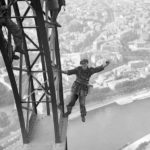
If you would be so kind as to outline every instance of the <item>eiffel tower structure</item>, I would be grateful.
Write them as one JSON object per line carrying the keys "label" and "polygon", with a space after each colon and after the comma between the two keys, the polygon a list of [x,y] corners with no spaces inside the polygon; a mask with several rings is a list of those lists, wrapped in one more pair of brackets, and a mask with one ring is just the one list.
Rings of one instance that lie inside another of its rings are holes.
{"label": "eiffel tower structure", "polygon": [[[34,128],[34,124],[38,115],[38,109],[41,104],[45,106],[46,110],[46,115],[51,117],[53,121],[55,139],[55,143],[66,143],[66,136],[62,135],[62,133],[66,135],[66,130],[65,132],[61,131],[67,126],[67,118],[63,118],[64,108],[63,88],[62,83],[62,75],[60,71],[61,69],[60,53],[58,36],[58,26],[55,24],[51,24],[51,15],[53,12],[52,10],[51,13],[45,3],[43,7],[40,0],[1,0],[9,6],[8,9],[9,19],[15,22],[19,26],[22,31],[23,44],[24,54],[19,53],[19,60],[10,60],[11,53],[9,47],[13,42],[12,36],[10,32],[4,33],[2,27],[0,34],[0,42],[1,40],[0,48],[11,84],[14,97],[19,120],[22,135],[23,143],[30,143],[30,137]],[[8,46],[6,47],[4,43],[4,36],[7,36]],[[64,145],[65,149],[67,149],[67,144]],[[61,138],[64,137],[64,139]]]}

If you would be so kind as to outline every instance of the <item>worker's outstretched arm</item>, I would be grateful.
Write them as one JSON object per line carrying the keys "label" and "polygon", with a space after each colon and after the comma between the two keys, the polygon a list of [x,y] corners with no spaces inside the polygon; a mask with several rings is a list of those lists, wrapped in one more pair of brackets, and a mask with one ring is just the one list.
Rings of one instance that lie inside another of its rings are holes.
{"label": "worker's outstretched arm", "polygon": [[68,74],[68,71],[61,70],[62,73],[64,74]]}
{"label": "worker's outstretched arm", "polygon": [[103,65],[93,68],[91,68],[91,75],[95,73],[97,73],[104,70],[105,67],[109,65],[110,62],[109,61],[105,61],[107,62]]}
{"label": "worker's outstretched arm", "polygon": [[65,70],[67,71],[62,70],[60,71],[64,74],[71,75],[73,74],[77,74],[77,68],[69,70]]}

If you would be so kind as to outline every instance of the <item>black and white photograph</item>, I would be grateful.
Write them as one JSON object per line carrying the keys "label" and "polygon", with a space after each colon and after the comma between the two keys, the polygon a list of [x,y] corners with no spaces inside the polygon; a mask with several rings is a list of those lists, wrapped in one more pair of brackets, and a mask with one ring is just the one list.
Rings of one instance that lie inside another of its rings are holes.
{"label": "black and white photograph", "polygon": [[0,150],[150,150],[150,0],[0,0]]}

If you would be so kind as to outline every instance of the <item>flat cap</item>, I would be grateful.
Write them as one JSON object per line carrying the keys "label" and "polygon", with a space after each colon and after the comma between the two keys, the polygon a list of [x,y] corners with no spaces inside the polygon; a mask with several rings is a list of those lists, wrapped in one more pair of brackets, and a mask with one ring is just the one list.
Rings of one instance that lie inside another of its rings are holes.
{"label": "flat cap", "polygon": [[88,59],[82,59],[80,62],[80,64],[83,64],[88,63]]}

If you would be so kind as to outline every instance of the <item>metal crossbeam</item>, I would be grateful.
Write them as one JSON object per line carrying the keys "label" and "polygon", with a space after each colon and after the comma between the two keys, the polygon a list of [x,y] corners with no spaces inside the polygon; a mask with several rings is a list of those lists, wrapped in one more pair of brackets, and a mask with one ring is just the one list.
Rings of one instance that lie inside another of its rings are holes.
{"label": "metal crossbeam", "polygon": [[[63,118],[62,116],[64,112],[63,90],[62,83],[62,76],[60,72],[55,72],[53,68],[61,69],[60,53],[59,46],[57,26],[53,26],[53,28],[46,27],[45,24],[46,21],[50,21],[51,16],[49,11],[41,8],[40,0],[17,0],[13,5],[15,15],[9,17],[16,19],[19,26],[22,31],[24,50],[25,48],[25,55],[20,54],[20,59],[17,66],[10,65],[10,62],[8,62],[8,56],[5,52],[3,55],[6,67],[10,78],[10,82],[11,82],[16,104],[22,133],[24,143],[29,143],[29,136],[33,126],[33,122],[36,117],[37,113],[37,108],[40,103],[45,103],[47,110],[47,115],[50,115],[50,103],[52,106],[52,111],[54,127],[55,138],[55,142],[58,143],[62,142],[62,127],[63,125],[59,122],[62,122]],[[20,7],[19,3],[23,3],[21,2],[26,2],[26,6],[24,10],[20,11]],[[29,30],[34,30],[36,33],[36,38],[31,37]],[[15,72],[19,73],[19,84],[14,77]],[[58,104],[60,104],[62,108],[60,112],[61,118],[59,115],[57,107]],[[29,19],[32,20],[32,26],[25,25],[27,24]],[[46,33],[51,33],[51,38],[55,40],[49,39],[48,34]],[[7,43],[11,43],[12,38],[8,38],[9,42]],[[40,95],[39,98],[36,94],[37,90]],[[36,70],[37,65],[42,66]],[[0,49],[4,49],[4,47],[0,45]],[[32,10],[33,16],[30,15]],[[37,56],[33,57],[33,54]],[[54,48],[52,50],[51,46]],[[40,79],[37,77],[40,76]],[[33,52],[37,52],[36,54]]]}
{"label": "metal crossbeam", "polygon": [[4,36],[3,35],[2,30],[0,30],[0,42],[1,40],[0,48],[4,61],[8,74],[12,88],[12,89],[14,96],[17,109],[19,120],[20,125],[23,139],[23,142],[26,143],[28,142],[26,129],[25,128],[25,124],[23,116],[23,112],[22,109],[20,101],[21,102],[20,94],[19,96],[17,85],[15,79],[14,74],[11,67],[11,64],[8,57],[7,50],[5,47],[3,40]]}
{"label": "metal crossbeam", "polygon": [[44,49],[45,58],[47,71],[49,72],[47,72],[48,80],[49,84],[51,93],[52,109],[53,113],[54,126],[55,134],[55,139],[56,143],[59,143],[60,141],[59,125],[58,120],[58,116],[56,100],[56,95],[54,83],[53,81],[54,81],[53,73],[52,69],[51,60],[51,55],[49,49],[49,45],[46,31],[45,26],[43,15],[43,12],[41,7],[40,0],[32,0],[32,3],[31,3],[34,9],[36,14],[38,17],[37,16],[37,21],[40,31],[40,36],[42,37],[41,42],[42,40],[42,45]]}

